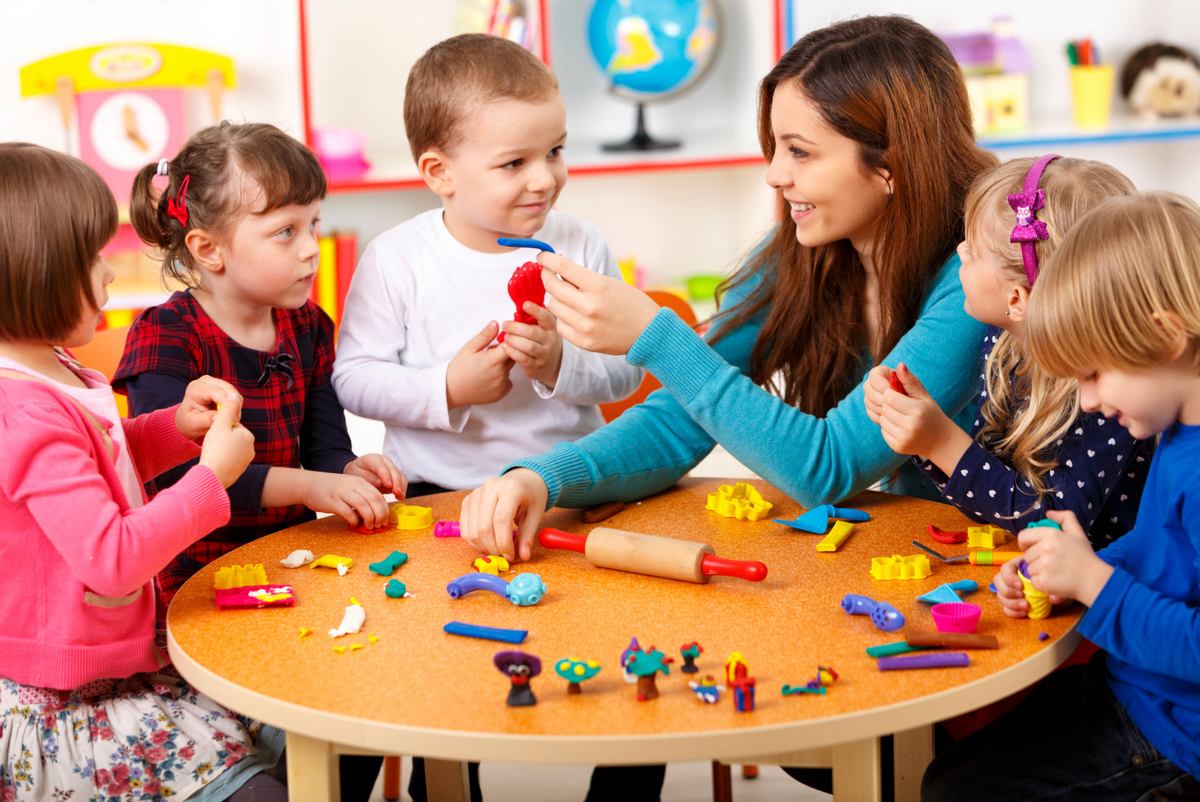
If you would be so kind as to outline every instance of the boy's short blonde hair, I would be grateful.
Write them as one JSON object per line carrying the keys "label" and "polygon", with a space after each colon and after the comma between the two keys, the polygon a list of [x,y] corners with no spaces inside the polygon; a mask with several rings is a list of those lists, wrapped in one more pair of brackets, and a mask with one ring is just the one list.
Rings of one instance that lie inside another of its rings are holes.
{"label": "boy's short blonde hair", "polygon": [[533,102],[546,99],[558,93],[558,82],[551,70],[533,54],[512,41],[487,34],[462,34],[436,44],[423,54],[414,65],[408,77],[403,112],[405,128],[414,160],[431,148],[450,154],[463,141],[463,123],[477,105],[497,100],[510,99]]}
{"label": "boy's short blonde hair", "polygon": [[1052,266],[1031,297],[1026,324],[1026,335],[1032,356],[1046,372],[1060,377],[1100,368],[1135,371],[1168,363],[1182,334],[1192,347],[1196,368],[1200,368],[1200,259],[1200,206],[1188,198],[1169,192],[1151,192],[1104,201],[1075,224],[1052,257]]}

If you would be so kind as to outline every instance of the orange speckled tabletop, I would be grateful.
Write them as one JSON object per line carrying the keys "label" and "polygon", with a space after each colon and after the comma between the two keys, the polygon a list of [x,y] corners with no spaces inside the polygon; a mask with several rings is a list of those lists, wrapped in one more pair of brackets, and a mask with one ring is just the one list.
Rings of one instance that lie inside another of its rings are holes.
{"label": "orange speckled tabletop", "polygon": [[[190,681],[223,703],[308,736],[390,751],[451,759],[520,759],[543,762],[643,762],[669,759],[732,758],[848,741],[922,725],[988,703],[1032,682],[1052,669],[1074,645],[1078,605],[1041,621],[1006,619],[988,585],[998,569],[932,561],[933,574],[925,580],[875,581],[868,573],[871,557],[915,554],[914,537],[949,555],[966,554],[966,546],[939,546],[928,539],[927,524],[961,530],[971,523],[952,506],[869,492],[843,504],[871,513],[835,554],[815,551],[821,536],[801,533],[769,520],[754,523],[723,518],[704,509],[707,494],[724,481],[686,478],[680,485],[595,525],[583,524],[581,510],[552,509],[542,525],[583,533],[600,526],[709,543],[721,557],[762,560],[770,574],[761,584],[720,576],[700,585],[592,567],[580,553],[534,548],[533,559],[502,576],[528,571],[541,575],[549,591],[534,607],[517,607],[493,593],[476,591],[454,601],[445,590],[447,583],[472,569],[475,552],[461,539],[435,538],[431,529],[356,536],[336,517],[308,523],[247,544],[202,570],[175,596],[168,617],[172,656]],[[928,607],[914,598],[946,582],[977,579],[981,590],[964,598],[984,608],[978,631],[997,636],[1001,649],[970,652],[970,668],[880,673],[864,648],[902,639],[905,632],[881,633],[863,616],[847,616],[838,605],[851,592],[890,602],[907,617],[906,631],[935,629]],[[756,711],[737,713],[727,692],[716,705],[702,704],[688,688],[678,648],[693,639],[701,644],[700,672],[718,677],[729,652],[742,652],[758,685]],[[263,563],[271,583],[291,583],[298,599],[294,608],[216,611],[212,578],[219,566]],[[622,678],[617,658],[633,636],[675,658],[669,676],[658,675],[659,699],[641,704]],[[492,666],[493,653],[515,647],[541,657],[544,671],[531,684],[539,704],[525,708],[507,708],[508,679]],[[450,635],[441,628],[451,620],[530,631],[520,647]],[[286,569],[278,561],[297,548],[352,557],[356,562],[345,578],[328,569]],[[604,669],[575,696],[553,671],[554,661],[568,656],[598,660]],[[367,569],[395,549],[407,553],[409,561],[394,573],[414,598],[390,599],[383,592],[388,580]],[[814,676],[818,664],[834,668],[841,677],[825,696],[781,696],[782,684],[802,685]],[[364,606],[367,622],[359,635],[331,638],[352,596]],[[753,483],[774,506],[770,517],[796,518],[804,509],[761,480]],[[462,492],[413,500],[433,508],[435,520],[457,520]],[[355,644],[363,649],[338,655],[331,647]],[[302,626],[314,632],[298,639]]]}

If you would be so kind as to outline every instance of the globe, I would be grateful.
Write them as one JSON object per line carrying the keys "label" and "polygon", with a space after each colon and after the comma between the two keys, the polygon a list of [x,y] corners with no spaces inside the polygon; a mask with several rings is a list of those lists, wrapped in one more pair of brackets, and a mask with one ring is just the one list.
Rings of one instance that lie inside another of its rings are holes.
{"label": "globe", "polygon": [[613,92],[637,102],[637,132],[629,141],[603,147],[607,150],[646,150],[678,147],[680,143],[654,140],[645,131],[644,103],[677,94],[695,82],[711,66],[721,32],[714,0],[596,0],[589,16],[587,30],[588,44],[594,59],[609,78]]}

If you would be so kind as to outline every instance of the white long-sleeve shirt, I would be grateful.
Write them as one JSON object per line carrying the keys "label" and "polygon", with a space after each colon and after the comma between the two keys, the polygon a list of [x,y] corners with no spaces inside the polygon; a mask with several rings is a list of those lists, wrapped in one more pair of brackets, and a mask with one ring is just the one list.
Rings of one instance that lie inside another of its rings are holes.
{"label": "white long-sleeve shirt", "polygon": [[[645,373],[621,357],[589,353],[564,341],[561,369],[554,389],[528,379],[519,365],[511,369],[512,391],[496,403],[449,409],[446,396],[446,368],[457,352],[491,320],[511,320],[516,310],[507,292],[507,282],[519,264],[537,259],[535,249],[523,249],[503,254],[482,254],[459,243],[446,228],[441,209],[428,211],[378,236],[365,250],[351,283],[340,328],[333,379],[338,398],[348,411],[386,423],[384,451],[413,482],[422,481],[453,489],[475,488],[516,458],[542,453],[561,442],[573,442],[604,424],[597,404],[623,399],[636,389]],[[535,235],[570,260],[602,274],[620,277],[616,261],[598,229],[578,217],[550,212],[543,228]]]}

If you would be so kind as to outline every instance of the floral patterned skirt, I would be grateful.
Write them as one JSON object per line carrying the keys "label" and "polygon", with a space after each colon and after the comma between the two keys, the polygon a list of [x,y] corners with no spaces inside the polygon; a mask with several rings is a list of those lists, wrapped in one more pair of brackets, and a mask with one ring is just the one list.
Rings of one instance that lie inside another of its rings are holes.
{"label": "floral patterned skirt", "polygon": [[175,674],[139,674],[123,680],[98,680],[71,691],[37,688],[0,678],[0,802],[23,800],[127,802],[186,798],[248,757],[257,755],[255,740],[257,727],[206,697]]}

